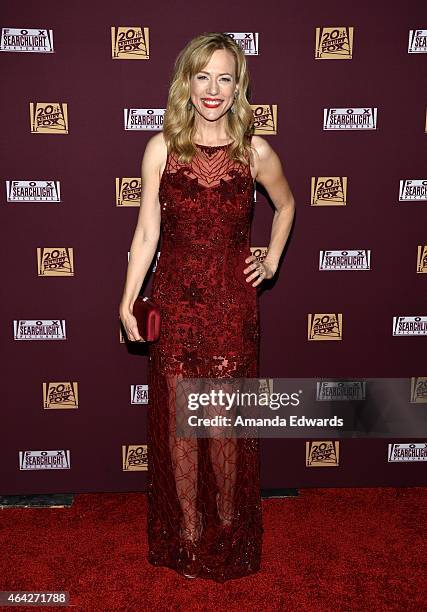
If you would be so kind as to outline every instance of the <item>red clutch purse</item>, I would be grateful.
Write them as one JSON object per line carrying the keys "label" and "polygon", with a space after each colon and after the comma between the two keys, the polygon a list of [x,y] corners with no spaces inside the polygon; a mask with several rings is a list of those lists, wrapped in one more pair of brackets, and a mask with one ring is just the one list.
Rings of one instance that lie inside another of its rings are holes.
{"label": "red clutch purse", "polygon": [[139,333],[145,341],[155,341],[159,338],[160,332],[160,307],[151,298],[139,296],[135,301],[133,307],[133,314],[136,319]]}

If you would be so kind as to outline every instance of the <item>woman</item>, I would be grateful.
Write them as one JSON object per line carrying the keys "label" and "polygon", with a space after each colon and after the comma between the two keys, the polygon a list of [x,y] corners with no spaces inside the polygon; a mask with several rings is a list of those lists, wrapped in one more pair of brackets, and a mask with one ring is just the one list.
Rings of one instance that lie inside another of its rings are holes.
{"label": "woman", "polygon": [[[160,256],[153,278],[151,297],[161,306],[162,323],[160,340],[149,345],[148,382],[149,386],[148,439],[148,558],[151,564],[170,567],[187,577],[205,577],[220,582],[257,572],[260,566],[263,533],[259,475],[259,439],[210,437],[204,438],[184,438],[176,435],[176,406],[183,406],[182,381],[187,378],[219,378],[231,381],[239,377],[258,377],[259,325],[257,285],[274,276],[289,233],[294,213],[294,200],[277,155],[265,139],[252,135],[254,119],[247,97],[249,78],[244,52],[229,36],[219,33],[204,33],[190,41],[176,59],[164,120],[164,130],[148,140],[142,162],[143,195],[137,225],[131,246],[126,282],[120,306],[120,316],[130,341],[143,341],[131,310],[155,255],[162,225]],[[250,253],[250,230],[255,179],[265,187],[276,208],[267,255],[261,264]]]}

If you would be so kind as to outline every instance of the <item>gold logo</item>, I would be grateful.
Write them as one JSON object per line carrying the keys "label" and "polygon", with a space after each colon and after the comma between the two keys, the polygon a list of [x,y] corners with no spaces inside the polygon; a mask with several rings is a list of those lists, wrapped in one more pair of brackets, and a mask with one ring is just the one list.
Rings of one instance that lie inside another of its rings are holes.
{"label": "gold logo", "polygon": [[142,182],[140,177],[136,177],[132,178],[115,178],[116,190],[116,207],[139,207],[141,203],[141,191],[142,193],[141,184]]}
{"label": "gold logo", "polygon": [[277,105],[251,105],[253,111],[255,123],[254,124],[255,129],[254,133],[260,135],[277,135]]}
{"label": "gold logo", "polygon": [[119,342],[121,343],[125,343],[125,339],[122,330],[122,325],[121,320],[119,315]]}
{"label": "gold logo", "polygon": [[417,273],[427,273],[427,245],[418,245],[417,254]]}
{"label": "gold logo", "polygon": [[352,59],[353,51],[353,41],[354,27],[316,27],[315,59]]}
{"label": "gold logo", "polygon": [[311,197],[310,206],[346,206],[347,202],[347,177],[311,177]]}
{"label": "gold logo", "polygon": [[59,247],[45,247],[43,248],[37,247],[37,264],[38,276],[74,276],[74,263],[73,248]]}
{"label": "gold logo", "polygon": [[36,103],[30,102],[30,121],[31,133],[58,134],[68,134],[68,116],[67,103],[51,102],[38,102]]}
{"label": "gold logo", "polygon": [[149,28],[137,26],[129,27],[122,26],[116,27],[112,26],[111,31],[112,59],[133,59],[142,60],[149,59]]}
{"label": "gold logo", "polygon": [[316,313],[308,315],[308,340],[342,340],[342,314],[330,313]]}
{"label": "gold logo", "polygon": [[339,466],[339,441],[333,441],[306,441],[306,467],[320,467]]}
{"label": "gold logo", "polygon": [[265,258],[267,254],[268,247],[250,247],[251,255],[255,255],[257,262],[262,262]]}
{"label": "gold logo", "polygon": [[57,382],[43,383],[43,409],[71,409],[78,408],[78,382],[63,381],[61,382]]}
{"label": "gold logo", "polygon": [[147,444],[139,445],[122,445],[122,471],[148,471],[148,459]]}
{"label": "gold logo", "polygon": [[411,377],[411,382],[410,403],[427,403],[427,377]]}

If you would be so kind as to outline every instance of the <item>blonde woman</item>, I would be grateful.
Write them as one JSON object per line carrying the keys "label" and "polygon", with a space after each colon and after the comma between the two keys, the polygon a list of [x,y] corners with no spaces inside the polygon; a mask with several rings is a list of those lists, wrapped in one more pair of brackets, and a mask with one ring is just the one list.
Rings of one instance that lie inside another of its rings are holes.
{"label": "blonde woman", "polygon": [[[260,569],[263,531],[259,473],[259,442],[258,438],[208,436],[188,439],[176,435],[176,409],[182,402],[180,386],[185,379],[258,377],[259,319],[257,287],[276,273],[279,259],[288,238],[294,214],[294,200],[277,155],[265,138],[253,135],[254,116],[248,100],[249,78],[245,55],[230,36],[220,33],[205,33],[192,39],[176,58],[162,131],[149,139],[142,160],[143,197],[130,252],[126,282],[120,306],[120,316],[130,341],[142,341],[132,309],[161,239],[159,260],[153,277],[151,296],[161,307],[162,324],[160,339],[149,345],[148,379],[149,389],[148,434],[148,560],[152,565],[169,567],[189,578],[200,577],[222,582],[254,573]],[[250,234],[255,179],[265,187],[276,208],[267,255],[261,264],[250,252]]]}

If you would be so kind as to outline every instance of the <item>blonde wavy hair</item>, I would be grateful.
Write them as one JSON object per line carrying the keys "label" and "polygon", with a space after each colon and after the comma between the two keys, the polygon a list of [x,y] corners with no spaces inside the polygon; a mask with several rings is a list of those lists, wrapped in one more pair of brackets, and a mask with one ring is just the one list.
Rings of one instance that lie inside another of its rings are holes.
{"label": "blonde wavy hair", "polygon": [[231,159],[247,164],[251,154],[251,137],[254,131],[254,118],[252,109],[248,101],[250,94],[250,80],[245,55],[240,46],[227,34],[215,32],[201,34],[190,40],[178,55],[175,61],[168,97],[167,105],[164,116],[163,129],[164,138],[169,152],[174,152],[183,164],[190,163],[197,151],[193,143],[195,128],[195,115],[196,111],[192,102],[189,110],[190,94],[190,82],[192,77],[203,69],[209,61],[214,51],[218,49],[226,49],[233,54],[235,62],[235,75],[238,86],[238,93],[234,102],[235,113],[227,111],[227,132],[233,140],[228,152]]}

